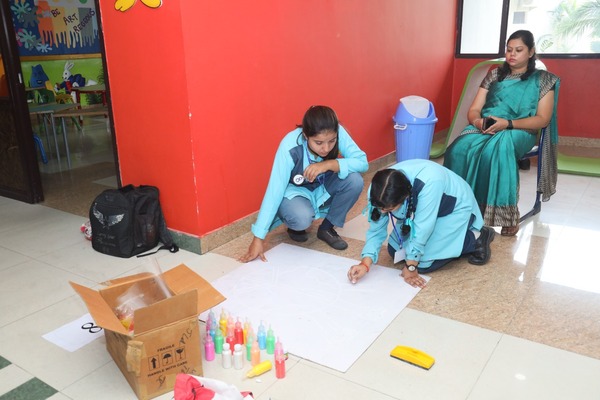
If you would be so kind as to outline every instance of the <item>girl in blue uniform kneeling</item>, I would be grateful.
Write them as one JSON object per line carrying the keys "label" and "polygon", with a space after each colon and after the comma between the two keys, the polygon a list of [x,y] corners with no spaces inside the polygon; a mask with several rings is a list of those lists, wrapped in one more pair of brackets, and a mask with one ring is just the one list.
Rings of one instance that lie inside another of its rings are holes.
{"label": "girl in blue uniform kneeling", "polygon": [[[495,233],[493,229],[483,226],[483,219],[476,200],[470,186],[455,173],[436,163],[428,160],[409,160],[398,163],[387,169],[379,171],[374,175],[369,192],[368,216],[370,224],[360,263],[351,267],[348,273],[349,280],[355,283],[369,271],[371,265],[377,262],[380,249],[384,241],[388,238],[388,251],[396,263],[405,259],[405,266],[401,272],[405,281],[415,287],[424,287],[426,282],[419,274],[434,271],[462,255],[469,255],[469,264],[482,265],[487,263],[491,255],[490,245]],[[392,231],[388,237],[388,223],[392,223]]]}
{"label": "girl in blue uniform kneeling", "polygon": [[343,227],[348,212],[355,203],[363,189],[364,183],[361,173],[366,171],[368,167],[366,155],[356,144],[345,129],[340,125],[334,110],[326,106],[312,106],[306,111],[301,124],[283,138],[276,153],[268,186],[256,222],[252,226],[253,239],[246,254],[238,259],[242,262],[247,262],[258,258],[266,262],[264,254],[264,240],[268,232],[283,222],[288,228],[288,234],[293,241],[303,242],[308,240],[307,229],[315,219],[324,218],[317,232],[317,237],[335,249],[342,250],[347,249],[347,244],[335,231],[334,226]]}

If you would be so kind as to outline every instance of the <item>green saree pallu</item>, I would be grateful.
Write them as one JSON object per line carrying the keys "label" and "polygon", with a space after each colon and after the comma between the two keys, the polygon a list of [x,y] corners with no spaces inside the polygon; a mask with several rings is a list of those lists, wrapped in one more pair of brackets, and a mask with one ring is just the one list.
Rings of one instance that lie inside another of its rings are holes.
{"label": "green saree pallu", "polygon": [[[474,125],[468,125],[457,139],[447,150],[444,165],[455,172],[469,183],[481,208],[486,226],[515,226],[519,224],[518,198],[519,194],[519,174],[517,161],[533,148],[537,142],[537,131],[515,129],[500,131],[494,134],[482,134]],[[491,82],[484,107],[481,113],[483,117],[492,115],[511,120],[518,120],[536,115],[538,102],[550,89],[555,88],[555,109],[558,89],[558,78],[547,72],[538,70],[525,80],[521,80],[520,75],[512,75],[500,82],[495,79]],[[557,139],[555,118],[556,110],[554,110],[551,126],[550,138],[547,151],[542,150],[551,159],[554,154],[553,179],[544,181],[545,186],[552,186],[543,189],[543,197],[546,201],[554,191],[556,180],[556,145]]]}

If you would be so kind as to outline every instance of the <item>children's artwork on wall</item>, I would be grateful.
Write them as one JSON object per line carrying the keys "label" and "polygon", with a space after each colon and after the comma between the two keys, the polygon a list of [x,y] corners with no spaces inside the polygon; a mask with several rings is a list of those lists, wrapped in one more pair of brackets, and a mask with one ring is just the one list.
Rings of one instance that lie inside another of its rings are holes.
{"label": "children's artwork on wall", "polygon": [[80,54],[91,54],[100,52],[99,35],[96,9],[94,0],[9,0],[20,54],[22,56],[46,56]]}
{"label": "children's artwork on wall", "polygon": [[[124,12],[130,9],[136,2],[136,0],[115,0],[115,9],[119,11]],[[154,8],[159,8],[162,4],[162,0],[141,0],[142,4],[146,5],[147,7]]]}

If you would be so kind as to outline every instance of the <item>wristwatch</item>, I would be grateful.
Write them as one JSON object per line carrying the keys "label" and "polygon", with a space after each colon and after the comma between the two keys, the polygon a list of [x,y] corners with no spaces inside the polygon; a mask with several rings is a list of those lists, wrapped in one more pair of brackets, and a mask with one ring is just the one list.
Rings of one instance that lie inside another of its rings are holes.
{"label": "wristwatch", "polygon": [[406,266],[408,271],[413,272],[415,271],[417,267],[413,265],[408,265]]}
{"label": "wristwatch", "polygon": [[513,122],[512,120],[508,120],[508,124],[506,129],[508,130],[512,130],[513,128]]}

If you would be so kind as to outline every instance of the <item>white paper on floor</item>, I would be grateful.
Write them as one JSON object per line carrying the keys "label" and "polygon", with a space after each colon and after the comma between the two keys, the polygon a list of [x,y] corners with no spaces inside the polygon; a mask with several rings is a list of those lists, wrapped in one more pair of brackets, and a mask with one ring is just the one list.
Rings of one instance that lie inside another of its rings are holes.
{"label": "white paper on floor", "polygon": [[[376,266],[357,284],[350,283],[346,276],[349,267],[358,263],[354,260],[282,243],[266,253],[267,263],[257,260],[246,264],[210,283],[228,299],[213,310],[218,320],[222,309],[243,322],[248,319],[255,334],[262,320],[267,330],[271,326],[276,337],[280,338],[285,351],[300,357],[342,372],[346,372],[360,356],[414,297],[420,290],[405,283],[398,269]],[[206,321],[209,312],[200,315],[201,320]]]}
{"label": "white paper on floor", "polygon": [[44,335],[42,337],[52,343],[70,352],[73,352],[97,339],[103,335],[103,330],[97,326],[89,313],[73,321],[60,327],[55,330]]}

